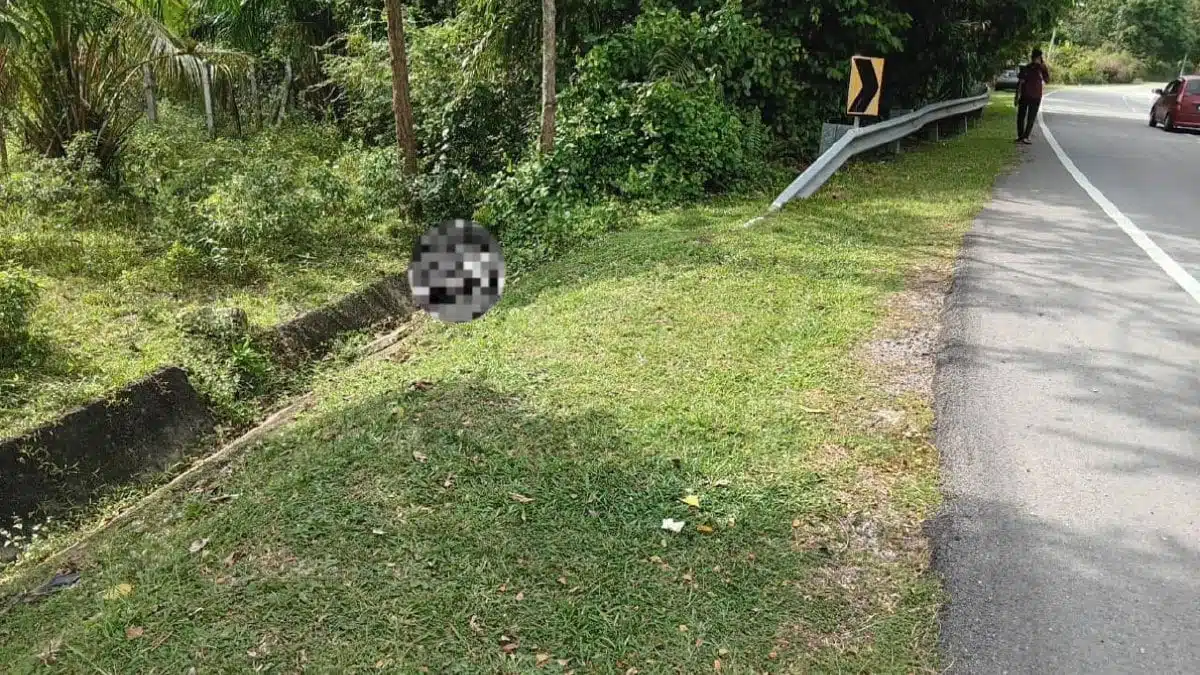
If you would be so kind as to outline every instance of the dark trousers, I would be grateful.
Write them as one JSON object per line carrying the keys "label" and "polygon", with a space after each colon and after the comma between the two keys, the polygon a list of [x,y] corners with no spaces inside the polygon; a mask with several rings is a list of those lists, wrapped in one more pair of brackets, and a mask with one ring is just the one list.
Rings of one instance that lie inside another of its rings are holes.
{"label": "dark trousers", "polygon": [[1029,99],[1021,98],[1018,104],[1017,125],[1017,135],[1018,139],[1027,139],[1032,132],[1040,107],[1041,99]]}

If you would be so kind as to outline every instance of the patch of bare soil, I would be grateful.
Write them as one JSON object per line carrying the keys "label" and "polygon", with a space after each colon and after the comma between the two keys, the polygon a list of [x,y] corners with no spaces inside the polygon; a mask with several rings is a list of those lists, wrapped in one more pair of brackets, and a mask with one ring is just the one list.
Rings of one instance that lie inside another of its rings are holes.
{"label": "patch of bare soil", "polygon": [[885,317],[877,329],[874,337],[860,348],[860,357],[872,367],[885,391],[894,396],[914,394],[924,399],[932,398],[935,363],[935,354],[940,315],[950,283],[952,271],[949,266],[921,268],[909,278],[904,290],[892,296],[887,303]]}

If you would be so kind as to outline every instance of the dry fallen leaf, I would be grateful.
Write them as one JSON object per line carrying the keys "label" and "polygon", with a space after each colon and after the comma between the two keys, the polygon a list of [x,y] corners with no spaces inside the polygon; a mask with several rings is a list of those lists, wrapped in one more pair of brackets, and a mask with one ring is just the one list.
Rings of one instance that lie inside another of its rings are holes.
{"label": "dry fallen leaf", "polygon": [[690,572],[688,572],[683,575],[684,582],[693,582],[694,580],[694,575]]}
{"label": "dry fallen leaf", "polygon": [[145,629],[142,627],[139,626],[135,627],[128,627],[125,631],[126,638],[131,640],[140,638],[144,635]]}
{"label": "dry fallen leaf", "polygon": [[714,487],[728,487],[732,482],[728,479],[720,479],[714,482]]}
{"label": "dry fallen leaf", "polygon": [[714,660],[713,665],[714,671],[719,672],[722,670],[722,664],[719,658],[718,660]]}
{"label": "dry fallen leaf", "polygon": [[412,455],[414,459],[418,462],[423,463],[428,460],[428,456],[418,451],[413,451]]}
{"label": "dry fallen leaf", "polygon": [[513,493],[509,496],[512,500],[522,504],[527,504],[531,503],[535,500],[533,499],[517,493]]}
{"label": "dry fallen leaf", "polygon": [[700,498],[695,495],[688,495],[680,500],[685,504],[691,507],[696,508],[700,508]]}
{"label": "dry fallen leaf", "polygon": [[778,654],[777,651],[773,650],[768,654],[768,659],[774,660],[778,658]]}
{"label": "dry fallen leaf", "polygon": [[523,601],[525,595],[522,590],[520,593],[519,591],[515,597],[516,601]]}
{"label": "dry fallen leaf", "polygon": [[726,648],[719,648],[718,651],[718,655],[721,656],[726,656],[730,653],[728,649]]}
{"label": "dry fallen leaf", "polygon": [[189,552],[194,554],[199,552],[205,548],[209,542],[208,538],[193,541],[189,548]]}
{"label": "dry fallen leaf", "polygon": [[537,653],[536,656],[536,666],[541,667],[548,663],[551,659],[551,655],[547,653]]}
{"label": "dry fallen leaf", "polygon": [[223,561],[223,565],[226,567],[231,567],[236,563],[237,557],[236,551],[230,553]]}
{"label": "dry fallen leaf", "polygon": [[54,665],[57,661],[57,656],[62,647],[63,641],[61,637],[52,639],[47,646],[38,656],[43,665]]}
{"label": "dry fallen leaf", "polygon": [[502,593],[506,592],[508,590],[508,586],[506,582],[505,584],[502,584],[499,588],[499,592]]}
{"label": "dry fallen leaf", "polygon": [[127,583],[123,583],[109,589],[105,592],[104,597],[107,600],[114,600],[123,597],[129,596],[133,591],[133,586]]}
{"label": "dry fallen leaf", "polygon": [[559,583],[563,585],[567,585],[568,581],[565,576],[561,576],[557,579],[558,583]]}
{"label": "dry fallen leaf", "polygon": [[707,525],[697,525],[697,531],[704,534],[711,534],[715,531],[713,528]]}
{"label": "dry fallen leaf", "polygon": [[682,625],[681,623],[678,628],[679,632],[683,633],[684,632],[688,632],[688,629],[689,630],[687,625]]}
{"label": "dry fallen leaf", "polygon": [[383,530],[379,528],[376,528],[372,529],[372,534],[381,536],[385,534],[384,530]]}
{"label": "dry fallen leaf", "polygon": [[518,649],[518,644],[514,642],[512,643],[507,643],[502,646],[502,650],[506,653],[510,654],[514,652]]}
{"label": "dry fallen leaf", "polygon": [[557,659],[556,662],[559,666],[564,667],[565,667],[570,663],[570,659]]}
{"label": "dry fallen leaf", "polygon": [[469,625],[472,630],[478,634],[482,634],[484,630],[481,623],[476,615],[472,615],[469,620]]}
{"label": "dry fallen leaf", "polygon": [[637,668],[633,667],[630,667],[627,671],[626,669],[625,675],[638,675],[639,672]]}
{"label": "dry fallen leaf", "polygon": [[443,482],[443,487],[448,489],[452,487],[454,482],[454,476],[453,472],[447,476]]}

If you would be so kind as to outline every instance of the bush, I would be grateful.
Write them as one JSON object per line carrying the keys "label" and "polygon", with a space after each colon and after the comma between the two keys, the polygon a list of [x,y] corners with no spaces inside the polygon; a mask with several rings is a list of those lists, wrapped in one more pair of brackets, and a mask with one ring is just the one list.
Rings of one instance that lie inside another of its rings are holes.
{"label": "bush", "polygon": [[1063,44],[1056,48],[1051,64],[1052,74],[1058,81],[1067,84],[1126,84],[1134,82],[1145,77],[1147,73],[1147,65],[1129,53],[1113,49],[1080,47],[1072,44]]}
{"label": "bush", "polygon": [[100,165],[94,154],[94,136],[82,132],[67,145],[65,158],[47,158],[34,155],[27,158],[26,165],[8,179],[0,182],[0,202],[9,213],[11,219],[46,218],[76,229],[90,228],[113,220],[109,206],[110,194],[101,178]]}
{"label": "bush", "polygon": [[377,158],[351,153],[343,159],[345,147],[332,126],[299,123],[265,131],[247,140],[221,138],[208,141],[201,120],[163,105],[160,125],[143,127],[135,134],[125,155],[123,170],[129,178],[125,186],[152,214],[153,231],[164,243],[166,272],[179,281],[205,279],[242,283],[261,277],[272,264],[331,251],[351,251],[360,243],[372,217],[380,212],[387,197],[378,177],[383,170]]}
{"label": "bush", "polygon": [[192,222],[190,231],[182,233],[182,244],[202,253],[212,271],[232,279],[241,280],[253,278],[272,262],[282,261],[328,249],[336,238],[350,244],[359,235],[362,223],[360,214],[348,212],[350,190],[328,164],[312,158],[277,156],[258,156],[216,186],[209,195],[195,207],[197,218]]}
{"label": "bush", "polygon": [[21,269],[0,269],[0,367],[12,366],[21,359],[29,343],[28,323],[30,315],[36,305],[38,294],[38,287],[29,275]]}
{"label": "bush", "polygon": [[[533,155],[499,177],[488,190],[476,218],[496,231],[513,259],[543,260],[617,222],[608,206],[581,218],[579,204],[610,201],[676,204],[735,189],[761,178],[767,170],[768,133],[756,110],[738,109],[725,85],[748,75],[724,62],[737,59],[755,30],[735,13],[724,11],[686,17],[679,13],[646,11],[633,27],[596,47],[582,60],[575,82],[561,94],[556,150],[550,157]],[[728,45],[713,37],[727,36]]]}
{"label": "bush", "polygon": [[[531,124],[535,118],[538,83],[519,71],[500,69],[465,70],[462,55],[474,47],[460,22],[450,21],[425,27],[409,26],[410,87],[421,167],[416,178],[395,182],[399,170],[391,172],[392,184],[384,187],[391,206],[400,206],[402,216],[417,224],[428,224],[448,218],[468,217],[481,200],[489,177],[518,159],[531,137]],[[356,27],[346,38],[346,54],[326,56],[324,64],[332,80],[347,94],[349,112],[342,122],[344,130],[394,157],[396,144],[392,107],[389,56],[386,40],[369,38],[370,25]],[[379,168],[384,165],[377,158],[365,157],[367,163]]]}

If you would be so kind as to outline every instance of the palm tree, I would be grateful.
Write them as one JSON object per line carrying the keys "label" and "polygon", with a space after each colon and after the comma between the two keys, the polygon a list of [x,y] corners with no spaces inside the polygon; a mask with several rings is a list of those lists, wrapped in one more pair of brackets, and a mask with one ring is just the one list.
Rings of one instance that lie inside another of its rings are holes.
{"label": "palm tree", "polygon": [[393,110],[395,121],[397,140],[403,163],[403,173],[410,177],[417,173],[417,152],[412,109],[409,92],[407,57],[403,21],[403,10],[400,0],[385,0],[387,16],[388,40],[391,57],[391,65],[393,89]]}
{"label": "palm tree", "polygon": [[316,47],[329,41],[339,33],[328,0],[192,0],[197,20],[192,30],[193,37],[207,43],[220,43],[252,58],[247,71],[257,126],[261,117],[259,91],[262,62],[269,52],[282,53],[282,75],[274,109],[269,115],[277,125],[286,118],[289,105],[297,98],[298,83],[323,81]]}

